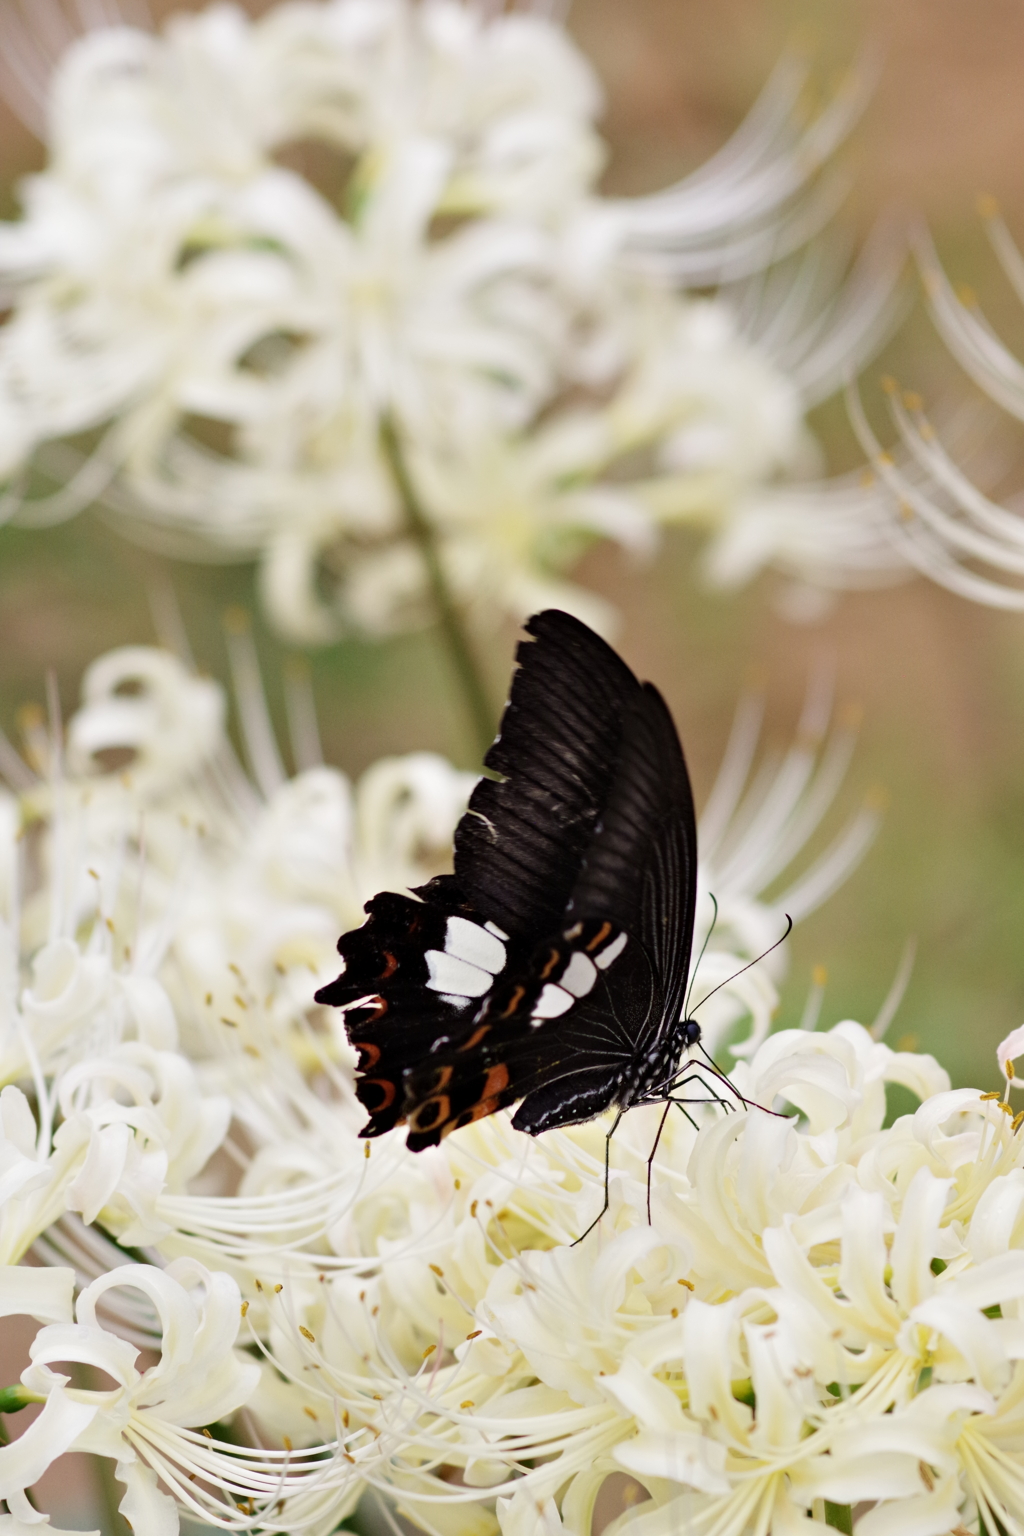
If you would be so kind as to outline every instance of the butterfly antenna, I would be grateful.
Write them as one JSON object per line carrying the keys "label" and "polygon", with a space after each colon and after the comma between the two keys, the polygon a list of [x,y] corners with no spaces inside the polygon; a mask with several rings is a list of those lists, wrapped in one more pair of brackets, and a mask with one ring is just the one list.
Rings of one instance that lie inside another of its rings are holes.
{"label": "butterfly antenna", "polygon": [[683,1010],[684,1018],[689,1018],[689,1003],[699,966],[702,961],[717,922],[719,911],[717,900],[713,894],[709,893],[714,910],[713,919],[703,943],[695,965],[692,971]]}
{"label": "butterfly antenna", "polygon": [[[790,915],[786,914],[787,927],[782,936],[757,957],[746,964],[730,977],[720,983],[701,999],[694,1009],[693,1013],[721,989],[730,984],[747,971],[767,957],[787,939],[793,928],[793,921]],[[687,1018],[693,1016],[687,1013]]]}

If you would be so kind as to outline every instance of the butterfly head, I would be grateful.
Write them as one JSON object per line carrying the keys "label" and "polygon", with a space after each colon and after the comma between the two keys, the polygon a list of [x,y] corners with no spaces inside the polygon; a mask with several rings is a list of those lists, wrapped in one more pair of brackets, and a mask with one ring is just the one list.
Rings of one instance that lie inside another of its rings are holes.
{"label": "butterfly head", "polygon": [[687,1050],[699,1044],[701,1040],[701,1027],[697,1021],[691,1018],[687,1018],[681,1021],[679,1042],[681,1049]]}

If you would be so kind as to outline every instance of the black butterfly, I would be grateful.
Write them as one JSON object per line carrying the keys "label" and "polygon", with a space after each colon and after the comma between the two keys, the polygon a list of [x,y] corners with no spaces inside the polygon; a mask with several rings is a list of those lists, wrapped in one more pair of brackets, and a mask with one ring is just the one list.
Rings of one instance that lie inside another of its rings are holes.
{"label": "black butterfly", "polygon": [[700,1041],[700,1026],[683,1016],[696,904],[697,844],[693,799],[680,742],[667,707],[651,683],[641,683],[611,648],[581,622],[552,609],[530,618],[499,734],[484,763],[501,778],[480,780],[455,833],[454,875],[436,877],[410,897],[384,891],[365,905],[369,920],[337,943],[346,965],[341,977],[316,992],[317,1001],[345,1008],[347,1036],[359,1054],[357,1095],[371,1116],[360,1135],[373,1138],[406,1123],[411,1151],[437,1144],[448,1133],[521,1099],[512,1125],[531,1134],[588,1120],[613,1106],[621,1113],[640,1104],[680,1102],[686,1084],[701,1081],[701,1102],[721,1096],[680,1058]]}

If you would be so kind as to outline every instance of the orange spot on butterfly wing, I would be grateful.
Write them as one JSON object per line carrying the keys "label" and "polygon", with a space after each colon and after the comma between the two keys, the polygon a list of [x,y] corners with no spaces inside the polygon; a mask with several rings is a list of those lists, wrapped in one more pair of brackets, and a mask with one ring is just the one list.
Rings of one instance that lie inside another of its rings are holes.
{"label": "orange spot on butterfly wing", "polygon": [[428,1095],[428,1101],[448,1086],[452,1077],[454,1069],[451,1065],[436,1068],[433,1080],[429,1087],[425,1089]]}
{"label": "orange spot on butterfly wing", "polygon": [[354,1040],[350,1042],[353,1048],[360,1053],[360,1059],[358,1065],[358,1070],[364,1073],[376,1066],[381,1057],[381,1051],[379,1047],[369,1042]]}
{"label": "orange spot on butterfly wing", "polygon": [[540,980],[546,981],[561,958],[561,951],[555,947],[550,950],[550,958],[540,974]]}
{"label": "orange spot on butterfly wing", "polygon": [[594,938],[585,946],[586,952],[592,952],[602,944],[612,930],[612,924],[606,920],[601,926]]}
{"label": "orange spot on butterfly wing", "polygon": [[507,1065],[503,1063],[499,1063],[490,1068],[484,1084],[482,1097],[487,1098],[498,1095],[509,1086],[509,1073]]}
{"label": "orange spot on butterfly wing", "polygon": [[426,1100],[418,1106],[408,1118],[411,1126],[417,1132],[430,1131],[450,1120],[451,1116],[450,1098],[445,1094],[438,1094]]}
{"label": "orange spot on butterfly wing", "polygon": [[[394,1102],[397,1092],[397,1086],[393,1081],[383,1078],[362,1078],[359,1084],[359,1094],[360,1100],[372,1115],[377,1115],[390,1107]],[[367,1102],[366,1092],[371,1089],[379,1089],[382,1096],[380,1102],[372,1105]]]}
{"label": "orange spot on butterfly wing", "polygon": [[526,988],[522,985],[517,985],[514,989],[509,1002],[505,1008],[498,1016],[502,1020],[509,1018],[515,1013],[526,993]]}
{"label": "orange spot on butterfly wing", "polygon": [[386,962],[386,966],[377,979],[386,980],[397,970],[399,962],[394,954],[388,951],[384,951],[384,958]]}
{"label": "orange spot on butterfly wing", "polygon": [[484,1083],[479,1101],[462,1112],[442,1129],[442,1139],[453,1131],[490,1115],[502,1107],[502,1095],[509,1085],[509,1073],[506,1065],[502,1063],[490,1068]]}
{"label": "orange spot on butterfly wing", "polygon": [[474,1049],[487,1034],[490,1030],[492,1026],[488,1022],[478,1026],[471,1036],[461,1045],[457,1048],[460,1052]]}

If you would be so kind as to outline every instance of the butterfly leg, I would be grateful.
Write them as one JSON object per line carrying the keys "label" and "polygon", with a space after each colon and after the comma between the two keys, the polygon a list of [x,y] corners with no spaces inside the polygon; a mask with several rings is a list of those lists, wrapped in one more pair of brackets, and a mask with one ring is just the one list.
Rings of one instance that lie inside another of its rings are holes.
{"label": "butterfly leg", "polygon": [[599,1223],[608,1209],[610,1200],[609,1192],[610,1148],[611,1140],[621,1120],[624,1110],[620,1108],[606,1137],[604,1184],[604,1202],[601,1210],[596,1218],[587,1228],[570,1246],[575,1246],[582,1242]]}
{"label": "butterfly leg", "polygon": [[651,1203],[651,1185],[654,1160],[671,1105],[672,1100],[667,1100],[665,1106],[651,1152],[647,1161],[647,1195],[646,1200],[648,1220],[648,1224],[652,1226]]}
{"label": "butterfly leg", "polygon": [[714,1102],[726,1111],[731,1111],[734,1107],[709,1085],[701,1074],[702,1069],[687,1069],[668,1086],[668,1096],[677,1093],[682,1088],[693,1082],[699,1083],[711,1097],[703,1102]]}
{"label": "butterfly leg", "polygon": [[697,1123],[689,1113],[685,1107],[685,1103],[690,1101],[684,1101],[670,1098],[669,1102],[679,1108],[681,1112],[691,1125],[695,1131],[699,1132],[700,1128]]}
{"label": "butterfly leg", "polygon": [[753,1100],[748,1099],[740,1093],[725,1073],[720,1070],[702,1044],[698,1041],[698,1047],[706,1057],[716,1077],[725,1084],[739,1102],[749,1109],[756,1107],[776,1118],[787,1118],[784,1114],[766,1107]]}

